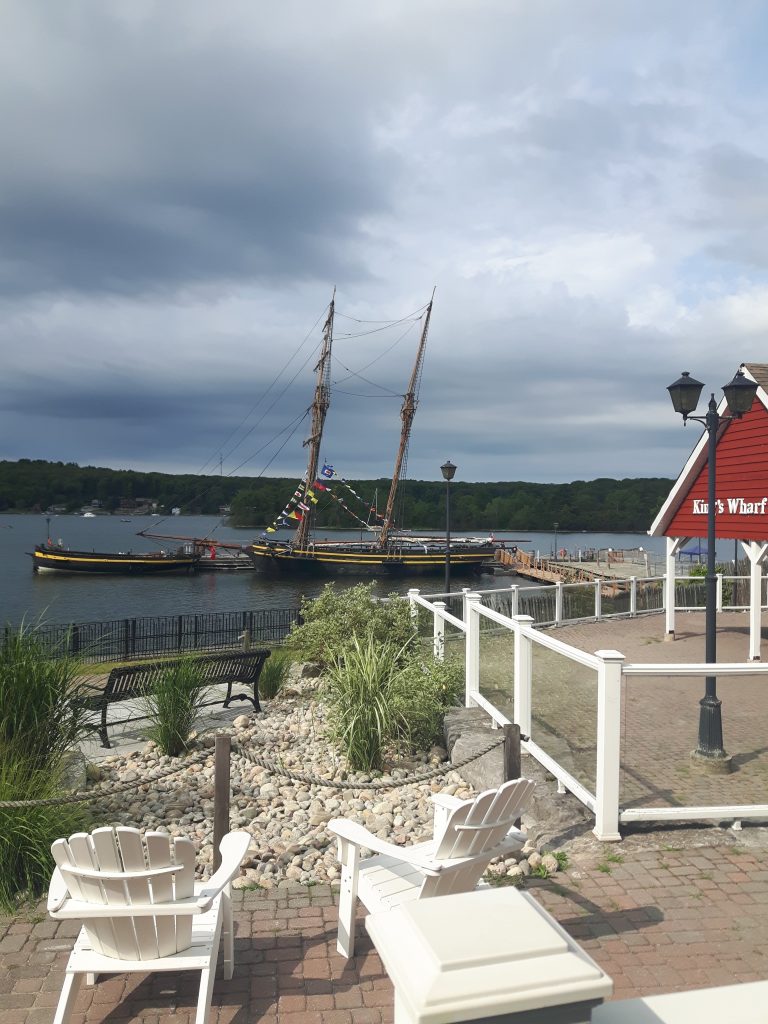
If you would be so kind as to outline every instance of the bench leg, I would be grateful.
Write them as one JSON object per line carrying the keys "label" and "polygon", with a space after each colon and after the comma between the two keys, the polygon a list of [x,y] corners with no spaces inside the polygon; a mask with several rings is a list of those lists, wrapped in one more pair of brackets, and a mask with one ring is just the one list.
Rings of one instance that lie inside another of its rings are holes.
{"label": "bench leg", "polygon": [[247,694],[232,694],[232,685],[231,681],[228,685],[227,695],[223,703],[223,707],[227,708],[233,700],[245,700],[250,701],[257,712],[262,711],[260,704],[258,694],[258,684],[254,682],[253,689],[253,697]]}

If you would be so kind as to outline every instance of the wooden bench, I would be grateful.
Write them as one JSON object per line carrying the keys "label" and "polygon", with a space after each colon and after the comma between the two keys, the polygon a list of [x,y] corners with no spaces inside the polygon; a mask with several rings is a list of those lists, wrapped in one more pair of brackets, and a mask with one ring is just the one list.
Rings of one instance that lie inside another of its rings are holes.
{"label": "wooden bench", "polygon": [[[170,659],[162,662],[142,663],[114,668],[110,672],[103,690],[97,687],[87,686],[81,689],[83,703],[90,709],[101,713],[101,725],[92,727],[99,732],[103,747],[111,747],[107,732],[109,707],[113,704],[130,699],[146,696],[150,692],[161,673],[177,664],[177,660]],[[233,700],[249,700],[257,712],[261,710],[258,692],[258,682],[263,666],[271,652],[265,648],[243,652],[233,652],[202,655],[194,659],[194,663],[202,669],[204,674],[204,685],[227,683],[227,694],[222,704],[226,709]],[[252,687],[252,695],[244,693],[232,694],[233,683],[240,683]],[[204,706],[210,706],[219,702],[213,701]]]}
{"label": "wooden bench", "polygon": [[592,1024],[731,1024],[763,1024],[768,1018],[768,980],[728,985],[633,999],[606,1002],[592,1012]]}

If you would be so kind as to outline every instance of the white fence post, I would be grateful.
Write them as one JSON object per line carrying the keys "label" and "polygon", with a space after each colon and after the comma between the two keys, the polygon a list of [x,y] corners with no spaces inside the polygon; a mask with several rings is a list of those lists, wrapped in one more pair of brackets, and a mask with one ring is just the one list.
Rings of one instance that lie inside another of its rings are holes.
{"label": "white fence post", "polygon": [[419,611],[419,607],[416,602],[415,598],[419,597],[420,591],[416,588],[407,590],[407,597],[409,602],[411,618],[415,629],[417,628]]}
{"label": "white fence post", "polygon": [[723,575],[720,573],[716,573],[716,609],[717,613],[721,613],[723,610]]}
{"label": "white fence post", "polygon": [[633,575],[630,579],[630,615],[634,618],[637,614],[637,578]]}
{"label": "white fence post", "polygon": [[624,657],[619,651],[601,650],[594,653],[603,661],[598,671],[597,743],[595,824],[593,831],[599,840],[614,841],[622,839],[619,829],[620,735],[621,725],[621,685]]}
{"label": "white fence post", "polygon": [[510,585],[511,597],[511,608],[510,617],[517,616],[519,608],[519,585]]}
{"label": "white fence post", "polygon": [[555,583],[556,590],[555,595],[555,625],[558,626],[562,625],[563,617],[563,584],[560,580]]}
{"label": "white fence post", "polygon": [[601,579],[595,579],[595,620],[600,621],[602,617],[602,606],[601,583]]}
{"label": "white fence post", "polygon": [[471,707],[475,704],[471,694],[479,692],[480,678],[480,616],[477,609],[481,602],[481,597],[479,593],[465,592],[464,598],[466,611],[465,618],[466,625],[465,654],[465,707]]}
{"label": "white fence post", "polygon": [[532,659],[533,643],[529,636],[524,633],[522,628],[532,628],[534,623],[534,617],[523,615],[513,617],[516,624],[514,631],[514,692],[513,696],[514,710],[514,721],[520,728],[521,733],[530,737],[531,731]]}
{"label": "white fence post", "polygon": [[668,639],[674,640],[675,629],[676,593],[676,539],[668,536],[666,544],[666,570],[664,576],[665,614],[665,634]]}
{"label": "white fence post", "polygon": [[438,612],[446,609],[446,603],[441,601],[436,601],[432,603],[434,609],[433,616],[433,643],[434,659],[437,661],[443,661],[445,652],[445,621]]}

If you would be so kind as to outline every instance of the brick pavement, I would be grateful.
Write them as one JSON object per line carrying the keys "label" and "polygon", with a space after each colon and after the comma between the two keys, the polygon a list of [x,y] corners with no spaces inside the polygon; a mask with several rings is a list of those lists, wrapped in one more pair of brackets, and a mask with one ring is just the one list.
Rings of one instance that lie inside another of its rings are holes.
{"label": "brick pavement", "polygon": [[[578,859],[552,880],[528,880],[527,887],[614,979],[617,999],[768,977],[768,865],[763,851],[713,846],[683,849],[668,845],[656,850],[618,850],[614,845]],[[236,927],[236,968],[231,982],[216,979],[211,1024],[387,1024],[393,1020],[393,991],[363,927],[360,931],[359,955],[347,963],[335,953],[336,891],[324,884],[309,888],[285,882],[275,890],[240,890],[234,894]],[[48,921],[43,909],[35,916],[0,919],[0,1018],[4,1024],[50,1024],[63,977],[63,968],[77,928],[74,923]],[[198,974],[112,976],[81,992],[73,1024],[126,1021],[153,1024],[193,1024]]]}

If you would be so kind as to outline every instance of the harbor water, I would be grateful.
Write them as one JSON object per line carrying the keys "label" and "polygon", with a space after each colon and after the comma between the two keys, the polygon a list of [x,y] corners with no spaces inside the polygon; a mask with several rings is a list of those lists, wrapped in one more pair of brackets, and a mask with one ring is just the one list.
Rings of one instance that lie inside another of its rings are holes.
{"label": "harbor water", "polygon": [[[223,526],[217,517],[176,517],[162,521],[152,517],[139,517],[127,522],[115,516],[52,516],[48,522],[44,515],[0,515],[0,622],[15,624],[25,622],[71,623],[151,616],[296,607],[304,596],[315,597],[327,581],[320,579],[272,579],[251,571],[218,571],[150,577],[132,577],[33,573],[30,552],[50,534],[51,540],[73,550],[136,552],[175,548],[179,542],[138,537],[138,530],[150,529],[161,533],[213,539],[245,544],[253,541],[256,532]],[[658,560],[664,555],[664,540],[639,534],[558,533],[557,546],[576,557],[579,550],[644,548]],[[555,552],[553,532],[496,532],[495,538],[547,557]],[[378,580],[374,589],[379,595],[404,594],[411,587],[418,587],[426,594],[443,590],[443,576]],[[512,577],[451,573],[452,588],[486,589],[512,583]],[[337,578],[337,586],[350,586],[360,580],[347,577]],[[358,538],[360,533],[333,532],[333,538]],[[526,586],[526,581],[516,577],[514,581]]]}

